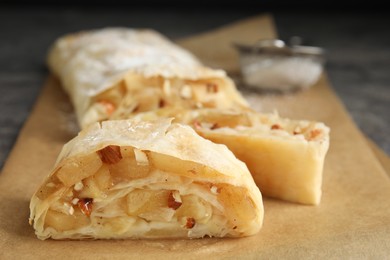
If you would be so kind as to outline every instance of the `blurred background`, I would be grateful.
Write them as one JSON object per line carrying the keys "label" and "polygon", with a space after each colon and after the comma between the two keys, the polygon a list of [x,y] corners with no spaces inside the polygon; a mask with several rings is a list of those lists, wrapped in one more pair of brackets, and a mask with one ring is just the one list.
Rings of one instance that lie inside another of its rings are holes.
{"label": "blurred background", "polygon": [[361,130],[390,155],[390,30],[390,16],[381,1],[357,2],[327,1],[258,1],[242,0],[229,3],[225,1],[193,1],[184,3],[184,1],[79,1],[75,0],[61,1],[1,1],[0,7],[0,169],[17,137],[20,129],[28,116],[48,74],[45,64],[46,52],[55,39],[63,34],[80,30],[110,26],[147,27],[156,29],[173,40],[212,29],[238,20],[263,13],[269,13],[273,15],[280,38],[286,40],[297,35],[304,39],[304,44],[326,48],[326,68],[332,85]]}

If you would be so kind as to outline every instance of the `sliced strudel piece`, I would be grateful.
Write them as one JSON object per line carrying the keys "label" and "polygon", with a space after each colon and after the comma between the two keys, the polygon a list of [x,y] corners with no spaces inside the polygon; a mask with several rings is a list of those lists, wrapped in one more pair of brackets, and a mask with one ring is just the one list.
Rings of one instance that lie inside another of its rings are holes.
{"label": "sliced strudel piece", "polygon": [[52,172],[33,196],[30,205],[31,212],[30,219],[39,238],[68,239],[157,238],[198,238],[206,236],[215,237],[240,237],[256,234],[262,226],[263,216],[263,207],[261,194],[244,163],[240,161],[223,145],[215,144],[199,136],[190,127],[179,124],[171,124],[171,119],[161,119],[156,121],[140,122],[128,120],[109,121],[93,124],[65,145]]}
{"label": "sliced strudel piece", "polygon": [[320,203],[324,161],[329,145],[329,128],[321,122],[298,120],[292,120],[281,118],[276,114],[264,114],[251,111],[238,111],[211,109],[185,110],[161,109],[157,111],[137,115],[137,117],[146,120],[162,117],[175,117],[175,121],[190,125],[202,136],[214,142],[224,144],[241,160],[246,163],[256,183],[259,187],[263,195],[299,203],[316,205]]}

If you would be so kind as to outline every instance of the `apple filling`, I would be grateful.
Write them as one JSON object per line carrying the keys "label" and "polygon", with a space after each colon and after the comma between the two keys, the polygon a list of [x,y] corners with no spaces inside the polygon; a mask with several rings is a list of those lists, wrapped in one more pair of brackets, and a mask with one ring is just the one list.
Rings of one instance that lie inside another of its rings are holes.
{"label": "apple filling", "polygon": [[239,228],[257,217],[254,203],[241,188],[224,183],[213,184],[208,181],[202,182],[190,179],[199,172],[212,179],[217,173],[211,168],[165,155],[148,151],[144,151],[131,147],[110,145],[93,153],[75,158],[69,158],[41,188],[37,194],[38,199],[44,201],[44,206],[36,214],[42,214],[39,218],[44,229],[42,238],[52,237],[59,239],[69,237],[76,238],[110,238],[147,237],[152,238],[167,237],[236,236],[245,230]]}
{"label": "apple filling", "polygon": [[239,93],[234,89],[234,85],[225,79],[217,78],[194,80],[174,78],[153,77],[149,78],[136,74],[129,74],[126,78],[114,87],[107,90],[101,93],[95,97],[92,104],[87,111],[84,119],[88,121],[83,122],[83,126],[89,125],[90,123],[109,119],[120,119],[129,118],[132,114],[141,112],[150,111],[166,107],[178,107],[186,109],[201,108],[219,108],[242,107],[247,107],[246,103]]}
{"label": "apple filling", "polygon": [[197,131],[221,130],[226,132],[233,131],[237,134],[241,134],[250,136],[255,135],[260,135],[277,136],[283,138],[296,138],[309,141],[320,140],[326,138],[328,135],[328,128],[323,123],[317,122],[312,122],[304,120],[292,120],[284,118],[280,118],[277,114],[262,114],[254,112],[239,112],[219,111],[211,109],[204,109],[206,110],[190,111],[191,116],[186,118],[188,124],[190,124]]}

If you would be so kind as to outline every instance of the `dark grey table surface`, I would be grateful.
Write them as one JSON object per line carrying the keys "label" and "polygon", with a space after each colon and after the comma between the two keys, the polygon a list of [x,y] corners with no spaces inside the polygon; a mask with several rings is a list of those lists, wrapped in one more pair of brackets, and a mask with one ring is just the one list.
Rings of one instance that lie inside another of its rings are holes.
{"label": "dark grey table surface", "polygon": [[[5,161],[14,143],[23,124],[28,116],[48,74],[44,61],[48,47],[60,35],[78,30],[111,26],[146,27],[153,28],[174,39],[205,31],[243,18],[259,14],[263,10],[251,9],[204,10],[174,9],[149,10],[145,8],[99,9],[92,10],[76,8],[61,9],[0,7],[0,169]],[[384,13],[352,12],[344,13],[300,11],[302,12],[272,11],[280,36],[285,39],[295,35],[301,36],[307,45],[320,46],[327,50],[327,61],[326,68],[332,85],[361,130],[390,155],[390,49],[390,16]]]}

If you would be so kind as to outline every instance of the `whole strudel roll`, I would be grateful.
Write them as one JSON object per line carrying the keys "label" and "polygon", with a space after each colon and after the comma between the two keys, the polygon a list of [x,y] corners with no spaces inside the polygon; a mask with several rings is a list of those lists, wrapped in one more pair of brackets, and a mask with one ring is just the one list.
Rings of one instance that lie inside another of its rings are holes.
{"label": "whole strudel roll", "polygon": [[263,216],[263,207],[261,194],[254,182],[245,164],[240,161],[223,145],[215,144],[199,136],[190,127],[179,124],[172,124],[170,119],[160,119],[156,121],[120,120],[92,124],[64,146],[53,170],[33,196],[30,205],[30,221],[40,239],[98,239],[121,238],[197,238],[206,236],[217,237],[238,237],[256,234],[262,226]]}
{"label": "whole strudel roll", "polygon": [[216,70],[202,66],[195,57],[153,30],[139,30],[120,28],[103,29],[72,34],[59,38],[49,52],[48,63],[51,70],[60,80],[64,88],[73,102],[79,123],[82,128],[94,122],[112,119],[123,119],[134,113],[153,110],[161,107],[196,108],[202,107],[215,108],[244,108],[248,107],[247,103],[236,89],[234,84],[222,70]]}

